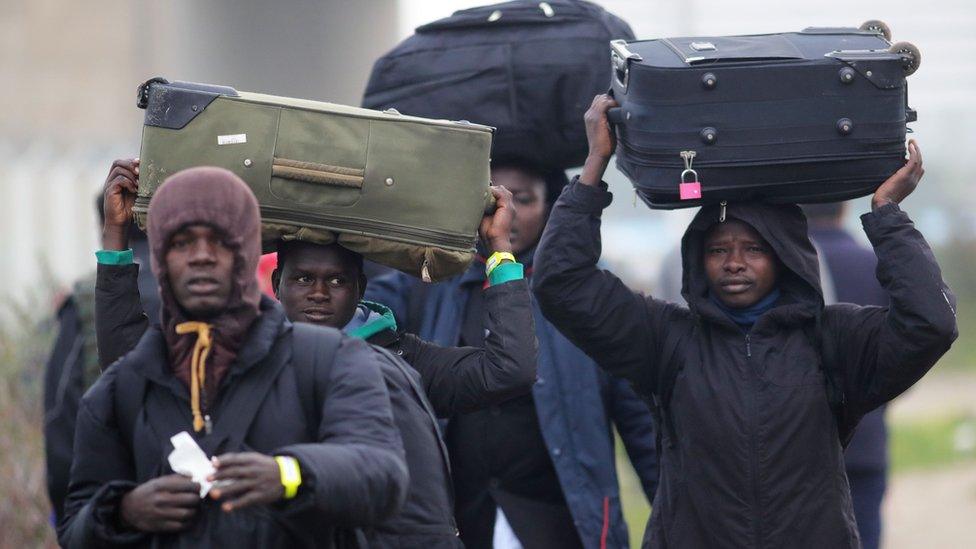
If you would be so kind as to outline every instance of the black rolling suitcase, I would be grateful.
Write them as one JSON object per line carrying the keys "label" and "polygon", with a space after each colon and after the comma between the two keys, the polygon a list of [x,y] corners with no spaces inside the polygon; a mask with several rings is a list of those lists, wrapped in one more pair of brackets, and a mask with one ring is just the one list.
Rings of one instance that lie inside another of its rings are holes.
{"label": "black rolling suitcase", "polygon": [[917,49],[909,43],[890,44],[886,25],[872,21],[859,28],[812,28],[796,33],[725,37],[674,38],[633,42],[615,41],[611,46],[614,71],[612,90],[621,107],[608,113],[617,130],[617,167],[630,178],[641,198],[652,208],[673,209],[723,201],[760,199],[772,202],[823,202],[849,199],[869,194],[904,163],[906,123],[915,120],[915,112],[907,107],[906,77],[917,69],[921,57]]}
{"label": "black rolling suitcase", "polygon": [[583,116],[596,94],[605,93],[612,71],[606,64],[609,41],[634,38],[627,23],[592,3],[576,0],[552,0],[545,2],[519,0],[462,10],[446,18],[418,27],[415,33],[375,62],[363,99],[363,107],[382,110],[393,108],[405,114],[434,118],[462,119],[495,127],[492,159],[518,159],[549,168],[565,168],[581,165],[588,151]]}

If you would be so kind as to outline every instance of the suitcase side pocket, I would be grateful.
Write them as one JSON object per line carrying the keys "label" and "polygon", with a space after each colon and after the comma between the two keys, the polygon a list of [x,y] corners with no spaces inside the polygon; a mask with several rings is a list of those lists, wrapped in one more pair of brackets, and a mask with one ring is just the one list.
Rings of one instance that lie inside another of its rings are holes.
{"label": "suitcase side pocket", "polygon": [[365,190],[364,183],[365,162],[369,131],[369,121],[334,113],[292,109],[282,109],[271,167],[270,193],[279,203],[274,205],[297,211],[319,212],[338,207],[350,207],[357,203]]}

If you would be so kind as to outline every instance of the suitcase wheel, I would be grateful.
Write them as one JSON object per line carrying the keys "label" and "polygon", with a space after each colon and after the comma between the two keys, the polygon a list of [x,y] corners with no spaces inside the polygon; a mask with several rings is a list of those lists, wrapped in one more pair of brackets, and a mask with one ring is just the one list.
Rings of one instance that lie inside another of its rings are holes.
{"label": "suitcase wheel", "polygon": [[890,28],[887,24],[879,20],[870,20],[860,24],[859,30],[876,33],[882,35],[889,43],[892,37]]}
{"label": "suitcase wheel", "polygon": [[897,42],[889,47],[890,52],[901,54],[903,61],[903,67],[906,77],[916,72],[920,66],[921,58],[921,54],[919,49],[915,45],[908,42]]}

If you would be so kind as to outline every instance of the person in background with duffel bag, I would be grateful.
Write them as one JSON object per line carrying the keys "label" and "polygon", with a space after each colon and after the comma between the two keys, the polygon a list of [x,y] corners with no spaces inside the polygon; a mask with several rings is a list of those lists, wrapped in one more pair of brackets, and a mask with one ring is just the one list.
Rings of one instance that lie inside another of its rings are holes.
{"label": "person in background with duffel bag", "polygon": [[954,296],[946,285],[929,246],[898,204],[915,189],[924,172],[918,145],[910,141],[908,162],[875,190],[871,210],[861,220],[878,257],[878,280],[891,298],[889,307],[823,304],[816,253],[808,237],[805,217],[798,206],[742,203],[704,206],[690,224],[682,240],[683,292],[688,308],[633,293],[613,274],[597,267],[600,251],[600,213],[613,199],[601,179],[615,145],[605,112],[617,102],[603,94],[595,98],[586,116],[590,155],[581,175],[568,186],[556,203],[539,246],[533,289],[547,318],[607,370],[632,382],[640,393],[651,400],[662,421],[661,480],[644,540],[645,547],[861,547],[843,462],[843,449],[860,417],[892,399],[917,382],[949,348],[957,336]]}
{"label": "person in background with duffel bag", "polygon": [[[367,285],[362,256],[337,244],[323,245],[300,241],[279,242],[278,265],[271,276],[273,289],[289,321],[341,329],[349,336],[366,340],[376,350],[390,397],[394,421],[401,434],[410,481],[402,510],[364,532],[370,548],[422,547],[428,549],[461,547],[454,516],[450,464],[436,418],[476,410],[527,393],[535,380],[537,346],[528,285],[524,279],[522,265],[506,260],[492,273],[490,285],[483,289],[489,334],[484,347],[443,347],[399,330],[391,311],[380,303],[361,300]],[[130,351],[146,328],[147,320],[140,307],[136,265],[98,264],[99,287],[95,297],[100,313],[96,319],[101,334],[114,334],[100,339],[102,357],[110,361]],[[116,162],[134,167],[106,183],[107,234],[124,235],[131,218],[122,205],[133,200],[137,189],[138,163],[130,160]],[[502,187],[494,187],[497,206],[492,215],[483,218],[479,231],[486,246],[503,253],[511,253],[511,225],[516,214],[512,194]],[[109,250],[125,250],[128,245],[124,238],[106,238],[102,245]]]}

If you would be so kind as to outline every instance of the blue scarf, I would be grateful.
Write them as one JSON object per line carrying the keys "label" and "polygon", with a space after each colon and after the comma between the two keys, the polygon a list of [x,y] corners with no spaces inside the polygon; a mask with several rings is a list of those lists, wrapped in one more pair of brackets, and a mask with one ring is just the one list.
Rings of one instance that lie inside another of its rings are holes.
{"label": "blue scarf", "polygon": [[780,289],[774,288],[769,294],[751,306],[743,308],[732,308],[727,306],[718,299],[713,294],[709,293],[709,299],[736,324],[744,329],[749,330],[762,315],[773,308],[780,297]]}

